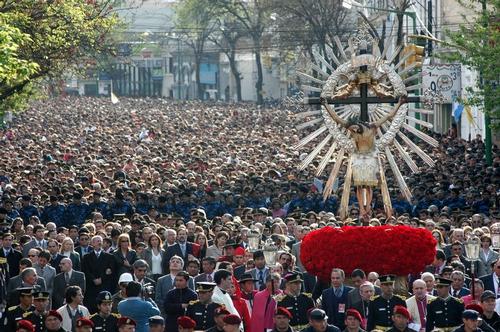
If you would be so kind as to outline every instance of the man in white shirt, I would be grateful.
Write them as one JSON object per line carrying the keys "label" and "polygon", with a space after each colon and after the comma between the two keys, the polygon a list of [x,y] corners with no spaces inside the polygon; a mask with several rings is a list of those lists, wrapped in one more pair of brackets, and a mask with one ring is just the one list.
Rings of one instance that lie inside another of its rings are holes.
{"label": "man in white shirt", "polygon": [[231,286],[232,282],[232,274],[227,270],[222,269],[215,272],[214,276],[214,280],[217,286],[214,289],[212,297],[212,301],[219,304],[224,305],[231,314],[240,315],[234,306],[231,298],[227,291]]}
{"label": "man in white shirt", "polygon": [[90,315],[88,309],[82,305],[83,300],[83,296],[82,291],[79,286],[69,286],[66,290],[65,296],[66,300],[66,304],[56,310],[63,317],[62,326],[66,331],[76,332],[76,321],[80,318],[84,317],[89,318]]}

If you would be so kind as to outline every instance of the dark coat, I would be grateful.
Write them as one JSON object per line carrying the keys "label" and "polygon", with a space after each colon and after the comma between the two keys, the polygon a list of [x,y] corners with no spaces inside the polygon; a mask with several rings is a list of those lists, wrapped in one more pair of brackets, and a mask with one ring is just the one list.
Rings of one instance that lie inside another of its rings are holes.
{"label": "dark coat", "polygon": [[164,301],[164,310],[166,315],[165,328],[166,331],[178,331],[177,318],[185,314],[185,309],[180,305],[184,304],[188,304],[189,302],[197,300],[197,293],[187,287],[183,289],[175,288],[169,291]]}
{"label": "dark coat", "polygon": [[[117,281],[116,272],[116,264],[115,259],[111,254],[101,251],[99,258],[97,258],[95,253],[93,250],[92,252],[84,256],[82,260],[82,270],[85,274],[86,282],[86,291],[84,299],[84,303],[91,313],[95,313],[97,309],[96,296],[102,291],[110,291],[113,295]],[[95,285],[94,280],[100,278],[102,282],[100,285]]]}
{"label": "dark coat", "polygon": [[[347,301],[348,293],[354,288],[344,285],[342,293],[340,297],[336,297],[334,293],[334,289],[331,287],[323,291],[322,296],[322,308],[326,313],[328,317],[328,323],[336,326],[341,329],[345,329],[345,312],[347,309]],[[338,309],[343,306],[343,311]]]}

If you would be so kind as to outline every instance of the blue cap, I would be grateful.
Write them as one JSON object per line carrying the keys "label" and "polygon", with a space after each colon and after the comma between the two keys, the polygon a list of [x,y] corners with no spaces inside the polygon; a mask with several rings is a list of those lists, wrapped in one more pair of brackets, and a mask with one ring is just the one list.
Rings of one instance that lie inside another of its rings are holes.
{"label": "blue cap", "polygon": [[479,313],[477,311],[468,309],[469,310],[465,310],[462,314],[462,318],[465,319],[474,320],[478,320],[479,316]]}

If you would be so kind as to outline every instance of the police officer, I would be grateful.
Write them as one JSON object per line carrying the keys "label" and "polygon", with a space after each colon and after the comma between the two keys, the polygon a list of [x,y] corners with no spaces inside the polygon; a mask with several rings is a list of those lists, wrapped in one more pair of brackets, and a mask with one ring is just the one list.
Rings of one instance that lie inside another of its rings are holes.
{"label": "police officer", "polygon": [[35,332],[41,332],[45,330],[45,319],[48,315],[49,299],[49,293],[44,291],[37,291],[33,294],[34,306],[34,310],[23,314],[23,318],[31,322],[35,327]]}
{"label": "police officer", "polygon": [[111,312],[113,299],[111,293],[107,291],[103,291],[98,294],[97,298],[97,302],[98,312],[90,316],[90,320],[94,323],[94,331],[99,332],[118,332],[117,322],[121,315]]}
{"label": "police officer", "polygon": [[444,332],[448,332],[452,331],[462,323],[462,314],[465,308],[462,300],[449,295],[449,289],[452,282],[450,279],[439,277],[435,279],[437,293],[438,297],[430,301],[427,305],[426,330],[428,332],[432,331],[436,328],[438,328]]}
{"label": "police officer", "polygon": [[213,327],[215,324],[214,317],[214,313],[215,309],[219,308],[220,304],[212,302],[213,291],[216,285],[215,283],[207,282],[199,282],[197,284],[198,300],[192,301],[188,304],[186,311],[186,315],[192,319],[196,322],[196,330],[206,330]]}
{"label": "police officer", "polygon": [[314,301],[311,294],[307,293],[300,293],[301,286],[303,281],[300,273],[294,272],[286,275],[285,278],[286,283],[284,295],[278,301],[278,306],[286,308],[293,315],[290,321],[290,325],[296,330],[300,330],[308,324],[307,311],[314,307]]}
{"label": "police officer", "polygon": [[369,311],[367,325],[367,330],[370,331],[376,329],[386,331],[393,325],[392,317],[393,313],[393,309],[397,304],[406,307],[405,297],[393,294],[394,289],[395,275],[384,275],[379,277],[381,291],[382,291],[381,295],[375,296],[370,300],[369,307]]}
{"label": "police officer", "polygon": [[278,306],[275,313],[274,318],[274,328],[271,332],[294,332],[294,328],[290,327],[290,322],[293,317],[290,311],[283,307]]}
{"label": "police officer", "polygon": [[67,332],[62,326],[63,319],[61,315],[58,311],[54,310],[50,310],[47,314],[45,318],[45,327],[44,331],[49,332]]}
{"label": "police officer", "polygon": [[19,296],[20,305],[9,307],[6,312],[5,317],[3,324],[7,331],[14,331],[16,328],[16,323],[21,320],[22,320],[25,313],[33,311],[35,309],[33,305],[33,288],[29,287],[16,288]]}

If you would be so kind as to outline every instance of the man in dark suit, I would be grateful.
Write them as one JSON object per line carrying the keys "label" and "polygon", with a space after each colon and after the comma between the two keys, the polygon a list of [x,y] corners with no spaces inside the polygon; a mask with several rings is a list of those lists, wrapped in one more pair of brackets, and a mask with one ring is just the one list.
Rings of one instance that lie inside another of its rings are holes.
{"label": "man in dark suit", "polygon": [[70,286],[78,286],[82,289],[82,293],[85,294],[86,285],[85,280],[85,273],[73,270],[72,265],[71,259],[67,258],[63,258],[60,263],[61,273],[57,274],[54,279],[53,291],[52,298],[52,308],[57,309],[62,306],[65,298],[66,288]]}
{"label": "man in dark suit", "polygon": [[336,326],[343,330],[345,327],[345,313],[347,309],[347,301],[348,293],[354,288],[344,285],[345,275],[343,269],[334,268],[331,273],[331,287],[323,291],[322,296],[322,308],[326,313],[328,317],[328,323]]}
{"label": "man in dark suit", "polygon": [[352,290],[349,295],[353,292],[358,292],[360,296],[359,299],[349,303],[348,305],[348,309],[354,309],[358,311],[361,315],[363,319],[363,327],[366,327],[366,321],[368,318],[368,310],[370,302],[370,299],[374,296],[375,292],[375,288],[373,284],[368,281],[364,281],[359,287]]}
{"label": "man in dark suit", "polygon": [[33,229],[34,237],[30,242],[26,243],[23,247],[23,257],[27,257],[28,253],[29,250],[33,248],[39,247],[43,249],[47,249],[47,240],[44,239],[45,229],[46,228],[42,225],[35,225]]}
{"label": "man in dark suit", "polygon": [[256,267],[249,271],[249,272],[254,280],[256,280],[255,285],[255,290],[261,290],[265,289],[265,281],[267,277],[270,273],[270,269],[266,265],[265,257],[262,250],[258,250],[253,253],[253,257],[255,266]]}
{"label": "man in dark suit", "polygon": [[[354,287],[348,294],[347,303],[348,308],[353,308],[353,304],[356,303],[361,302],[361,297],[362,299],[361,293],[360,286],[367,281],[366,275],[364,271],[360,269],[355,269],[351,274],[351,279],[353,283]],[[375,295],[380,295],[381,291],[379,287],[375,286],[372,284],[374,288]],[[362,315],[364,318],[363,314]]]}
{"label": "man in dark suit", "polygon": [[9,267],[9,272],[6,278],[6,283],[12,277],[19,275],[19,263],[23,256],[21,252],[12,248],[12,244],[15,237],[10,233],[5,233],[2,237],[2,250],[0,250],[0,257],[7,259],[7,263]]}
{"label": "man in dark suit", "polygon": [[116,279],[115,272],[117,269],[114,258],[111,254],[107,253],[102,250],[102,237],[97,235],[93,237],[91,243],[93,251],[84,256],[82,260],[82,270],[85,274],[86,282],[86,292],[84,300],[85,305],[91,313],[95,313],[97,310],[97,304],[96,299],[98,294],[102,291],[107,291],[113,294],[116,284]]}
{"label": "man in dark suit", "polygon": [[78,240],[79,244],[80,245],[75,248],[75,252],[79,254],[81,259],[83,260],[83,256],[84,256],[89,253],[94,249],[89,245],[90,237],[89,233],[86,231],[81,231],[79,234],[79,238]]}
{"label": "man in dark suit", "polygon": [[450,295],[457,298],[461,298],[462,297],[470,294],[470,290],[464,286],[465,282],[465,276],[463,272],[459,271],[455,271],[451,274],[452,284],[450,290]]}
{"label": "man in dark suit", "polygon": [[[11,306],[19,304],[19,300],[17,290],[19,288],[28,287],[35,288],[41,291],[46,291],[46,286],[45,281],[42,277],[38,277],[35,268],[31,267],[26,267],[21,271],[20,275],[14,277],[10,279],[7,289],[7,302],[8,306]],[[22,266],[22,260],[20,264]]]}
{"label": "man in dark suit", "polygon": [[483,282],[484,286],[484,290],[489,290],[491,291],[495,294],[499,294],[499,292],[498,288],[500,284],[500,259],[498,259],[493,265],[492,270],[493,268],[493,273],[484,276],[480,278]]}
{"label": "man in dark suit", "polygon": [[202,259],[202,267],[203,273],[199,275],[195,278],[195,282],[197,283],[202,282],[213,282],[214,273],[216,265],[216,260],[212,257],[206,257]]}
{"label": "man in dark suit", "polygon": [[186,262],[190,261],[188,255],[193,255],[193,244],[187,241],[187,230],[184,228],[180,228],[177,233],[177,243],[167,247],[166,252],[163,258],[162,263],[162,268],[167,268],[171,258],[174,256],[178,256],[182,258]]}

